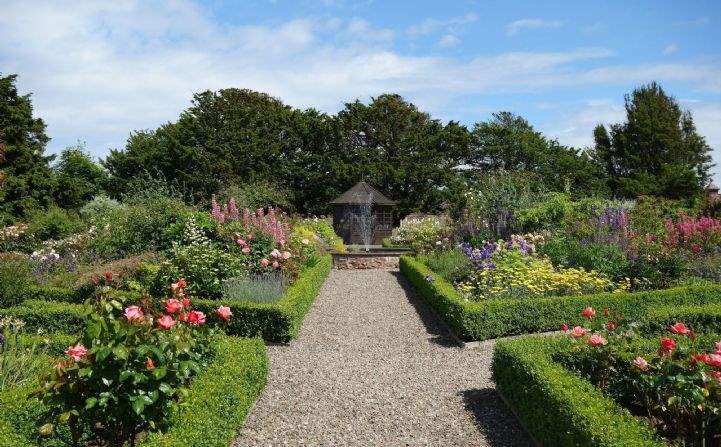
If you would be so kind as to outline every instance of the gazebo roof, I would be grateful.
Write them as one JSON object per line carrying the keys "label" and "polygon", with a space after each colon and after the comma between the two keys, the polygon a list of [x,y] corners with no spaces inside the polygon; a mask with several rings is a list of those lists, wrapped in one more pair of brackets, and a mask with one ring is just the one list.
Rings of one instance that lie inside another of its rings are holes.
{"label": "gazebo roof", "polygon": [[359,204],[371,202],[371,203],[379,205],[395,205],[396,202],[388,198],[370,185],[363,181],[361,181],[335,199],[330,202],[332,204]]}

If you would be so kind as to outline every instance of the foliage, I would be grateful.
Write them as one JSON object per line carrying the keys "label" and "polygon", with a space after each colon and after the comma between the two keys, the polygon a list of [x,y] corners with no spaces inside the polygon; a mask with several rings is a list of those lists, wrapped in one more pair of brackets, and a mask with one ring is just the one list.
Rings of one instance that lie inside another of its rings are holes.
{"label": "foliage", "polygon": [[455,249],[435,251],[418,255],[417,260],[427,266],[433,271],[450,283],[455,284],[468,277],[471,267],[465,254],[460,249]]}
{"label": "foliage", "polygon": [[[88,315],[86,328],[80,340],[66,350],[67,358],[58,362],[52,371],[41,379],[43,389],[36,394],[48,408],[41,434],[59,434],[58,427],[68,425],[74,444],[82,439],[101,440],[109,445],[122,446],[128,441],[134,445],[136,436],[142,431],[166,429],[171,414],[176,411],[180,400],[187,396],[188,383],[209,363],[211,353],[205,313],[190,309],[192,305],[185,294],[185,282],[180,280],[172,286],[173,296],[165,301],[165,313],[154,310],[146,296],[138,305],[129,305],[124,298],[113,293],[113,289],[107,286],[101,287]],[[221,312],[222,307],[217,310],[220,320],[229,319],[232,314]]]}
{"label": "foliage", "polygon": [[0,155],[0,176],[2,180],[0,190],[0,224],[11,222],[18,218],[27,216],[30,211],[50,206],[53,202],[53,193],[56,187],[56,181],[48,164],[54,157],[44,155],[45,146],[49,139],[45,132],[45,124],[42,119],[34,117],[30,95],[19,96],[15,85],[17,76],[13,75],[4,76],[0,75]]}
{"label": "foliage", "polygon": [[285,295],[288,287],[288,280],[283,274],[275,273],[268,273],[259,275],[252,275],[230,278],[223,281],[222,288],[222,294],[223,298],[229,301],[252,301],[264,303],[269,303],[276,302]]}
{"label": "foliage", "polygon": [[25,324],[25,330],[34,332],[39,330],[49,333],[76,334],[82,331],[85,324],[85,309],[82,305],[65,302],[40,300],[34,299],[28,299],[16,306],[4,309],[0,309],[0,315],[22,320]]}
{"label": "foliage", "polygon": [[573,326],[583,321],[578,317],[577,309],[586,305],[602,309],[610,306],[630,320],[640,319],[650,309],[663,306],[697,305],[718,302],[721,296],[721,286],[711,285],[680,287],[671,289],[634,292],[604,293],[589,295],[536,298],[531,301],[514,299],[488,300],[477,302],[465,301],[462,296],[453,286],[427,267],[411,257],[403,256],[400,261],[400,269],[405,278],[411,283],[425,301],[434,308],[460,339],[466,341],[484,340],[513,335],[557,330],[559,322],[566,321]]}
{"label": "foliage", "polygon": [[83,229],[83,224],[77,213],[53,206],[46,211],[37,210],[30,213],[28,221],[29,225],[27,232],[38,242],[49,240],[61,239],[78,232]]}
{"label": "foliage", "polygon": [[654,82],[638,88],[625,97],[627,119],[625,123],[610,125],[610,132],[600,124],[594,132],[595,140],[594,157],[604,169],[608,185],[615,196],[634,197],[641,195],[657,195],[673,198],[692,197],[699,194],[708,182],[711,163],[710,148],[703,137],[697,133],[691,114],[687,111],[682,111],[677,101],[665,93],[661,86]]}
{"label": "foliage", "polygon": [[258,181],[260,182],[241,184],[231,184],[223,188],[218,196],[221,201],[228,201],[232,198],[235,202],[237,207],[241,209],[246,208],[252,210],[256,210],[260,208],[270,208],[284,210],[288,212],[293,211],[293,206],[290,193],[276,184],[265,181]]}
{"label": "foliage", "polygon": [[18,254],[8,253],[0,253],[0,308],[10,307],[21,302],[25,298],[34,282],[32,275],[32,266],[27,257]]}
{"label": "foliage", "polygon": [[102,194],[94,195],[91,200],[84,204],[79,210],[81,217],[88,222],[96,222],[106,215],[110,214],[116,210],[125,207],[121,203]]}
{"label": "foliage", "polygon": [[101,166],[94,162],[91,157],[85,150],[84,145],[78,144],[77,146],[67,148],[61,153],[58,161],[54,168],[57,181],[56,203],[63,208],[78,209],[95,196],[103,191],[107,180],[107,175]]}
{"label": "foliage", "polygon": [[429,216],[420,218],[408,218],[403,220],[398,228],[394,229],[391,238],[392,243],[396,246],[407,246],[420,253],[429,252],[443,245],[449,241],[448,237],[452,231],[446,219],[441,216]]}
{"label": "foliage", "polygon": [[20,386],[30,381],[40,373],[46,361],[43,355],[47,350],[47,346],[35,340],[29,346],[21,339],[25,326],[23,321],[7,317],[0,318],[0,392],[11,388]]}
{"label": "foliage", "polygon": [[573,148],[560,145],[556,140],[546,138],[524,119],[509,112],[497,112],[489,121],[476,123],[471,132],[471,141],[468,164],[484,173],[502,170],[509,171],[517,171],[526,175],[536,175],[543,179],[547,188],[554,191],[570,190],[578,194],[589,194],[604,191],[598,168],[586,154]]}
{"label": "foliage", "polygon": [[324,247],[329,247],[336,251],[343,252],[347,250],[342,240],[335,232],[331,224],[326,219],[316,218],[307,218],[309,219],[304,219],[294,225],[294,231],[298,228],[300,230],[307,228],[311,230],[320,241]]}

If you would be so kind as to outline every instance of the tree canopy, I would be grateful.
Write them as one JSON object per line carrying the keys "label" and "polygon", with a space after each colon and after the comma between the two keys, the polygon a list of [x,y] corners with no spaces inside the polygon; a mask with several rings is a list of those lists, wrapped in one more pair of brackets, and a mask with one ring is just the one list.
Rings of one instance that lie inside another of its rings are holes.
{"label": "tree canopy", "polygon": [[635,197],[641,195],[657,195],[673,198],[687,198],[699,194],[708,182],[711,165],[710,148],[703,137],[697,132],[690,112],[681,110],[678,102],[654,82],[640,87],[625,97],[626,123],[612,124],[608,130],[600,124],[594,131],[595,145],[595,157],[602,169],[612,194],[623,197]]}

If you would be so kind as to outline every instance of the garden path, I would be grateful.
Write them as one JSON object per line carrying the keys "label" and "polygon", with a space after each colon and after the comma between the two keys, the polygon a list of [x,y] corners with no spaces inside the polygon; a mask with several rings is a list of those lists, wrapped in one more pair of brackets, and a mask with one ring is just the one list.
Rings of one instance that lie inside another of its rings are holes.
{"label": "garden path", "polygon": [[456,347],[445,333],[443,327],[398,272],[378,270],[333,270],[306,318],[298,338],[288,346],[269,346],[270,368],[267,387],[251,412],[234,446],[531,446],[510,412],[500,399],[491,380],[490,367],[493,342],[487,342],[477,349],[463,349]]}

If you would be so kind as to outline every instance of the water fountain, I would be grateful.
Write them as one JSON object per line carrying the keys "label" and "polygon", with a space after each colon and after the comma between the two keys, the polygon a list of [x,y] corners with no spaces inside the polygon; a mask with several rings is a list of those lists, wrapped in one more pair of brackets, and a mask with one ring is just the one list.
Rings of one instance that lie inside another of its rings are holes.
{"label": "water fountain", "polygon": [[349,215],[349,219],[353,226],[358,232],[364,245],[365,252],[369,252],[374,237],[375,229],[375,217],[372,211],[373,201],[373,195],[369,194],[366,201],[358,205],[358,213],[351,212]]}

